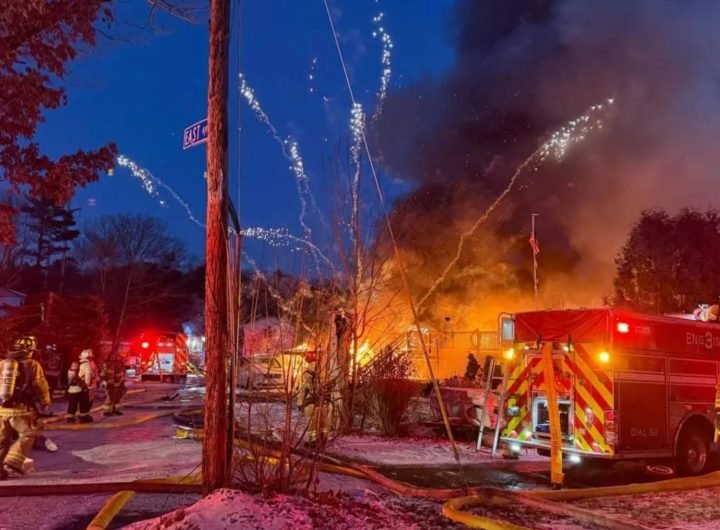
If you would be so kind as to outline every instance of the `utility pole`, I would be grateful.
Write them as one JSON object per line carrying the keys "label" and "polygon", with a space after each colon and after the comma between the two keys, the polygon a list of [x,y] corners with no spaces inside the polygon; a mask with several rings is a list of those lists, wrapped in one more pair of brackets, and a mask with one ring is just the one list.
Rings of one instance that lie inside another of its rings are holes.
{"label": "utility pole", "polygon": [[229,344],[228,321],[228,228],[227,224],[228,210],[228,82],[230,14],[230,0],[210,0],[208,115],[207,169],[206,264],[205,299],[206,371],[206,399],[204,415],[204,434],[202,456],[203,491],[207,493],[225,484],[228,478],[228,433],[227,358]]}

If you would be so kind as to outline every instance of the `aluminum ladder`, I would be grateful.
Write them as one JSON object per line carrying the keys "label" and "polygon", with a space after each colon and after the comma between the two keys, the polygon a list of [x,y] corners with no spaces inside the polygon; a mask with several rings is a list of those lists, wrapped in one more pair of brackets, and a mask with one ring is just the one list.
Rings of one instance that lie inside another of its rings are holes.
{"label": "aluminum ladder", "polygon": [[[495,425],[493,442],[491,452],[492,456],[496,455],[504,415],[505,403],[508,384],[508,380],[509,372],[502,362],[499,365],[495,358],[490,358],[488,365],[488,369],[485,378],[486,384],[485,388],[483,405],[478,407],[479,418],[478,419],[480,424],[476,446],[476,451],[480,451],[482,447],[485,420],[488,418],[488,407],[489,398],[492,394],[495,398],[493,407],[497,409],[496,425]],[[498,365],[503,368],[501,377],[495,375],[495,370]],[[499,381],[499,389],[493,390],[493,386]]]}

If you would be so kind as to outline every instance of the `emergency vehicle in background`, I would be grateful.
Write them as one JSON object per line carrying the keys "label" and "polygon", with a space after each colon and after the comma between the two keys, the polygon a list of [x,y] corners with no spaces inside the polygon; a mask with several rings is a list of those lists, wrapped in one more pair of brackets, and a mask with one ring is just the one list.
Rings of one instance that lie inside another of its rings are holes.
{"label": "emergency vehicle in background", "polygon": [[133,343],[131,347],[131,355],[137,356],[139,361],[138,371],[141,381],[158,381],[178,383],[184,382],[187,376],[189,355],[187,343],[187,336],[182,333],[163,332],[149,332],[141,335]]}
{"label": "emergency vehicle in background", "polygon": [[500,412],[505,416],[500,441],[504,444],[506,456],[517,456],[523,446],[537,448],[542,455],[551,451],[547,389],[541,357],[542,344],[551,343],[555,381],[560,418],[563,451],[574,463],[586,459],[603,459],[609,462],[628,459],[675,458],[679,474],[698,475],[708,471],[716,448],[714,441],[715,401],[720,359],[720,326],[676,317],[652,316],[608,308],[602,309],[556,310],[519,313],[502,321],[503,339],[512,341],[512,348],[506,354],[505,408]]}

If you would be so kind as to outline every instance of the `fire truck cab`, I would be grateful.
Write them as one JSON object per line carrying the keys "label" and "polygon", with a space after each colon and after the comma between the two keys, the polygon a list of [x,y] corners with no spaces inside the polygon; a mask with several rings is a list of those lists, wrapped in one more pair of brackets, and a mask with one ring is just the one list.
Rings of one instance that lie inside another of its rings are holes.
{"label": "fire truck cab", "polygon": [[[677,317],[651,316],[622,310],[604,308],[592,309],[539,311],[516,314],[503,323],[503,332],[511,331],[513,346],[505,392],[504,425],[500,438],[508,455],[517,455],[522,447],[535,447],[542,453],[550,451],[550,436],[547,391],[547,384],[555,384],[560,415],[563,452],[576,462],[586,459],[603,459],[608,460],[674,458],[679,474],[696,475],[709,471],[716,447],[714,442],[715,426],[715,402],[720,360],[720,324],[711,324]],[[542,346],[551,343],[555,381],[546,381],[541,355]]]}
{"label": "fire truck cab", "polygon": [[165,332],[167,333],[143,333],[133,344],[134,353],[139,357],[139,372],[141,381],[164,381],[176,383],[183,383],[187,377],[188,367],[188,356],[187,337],[182,333]]}

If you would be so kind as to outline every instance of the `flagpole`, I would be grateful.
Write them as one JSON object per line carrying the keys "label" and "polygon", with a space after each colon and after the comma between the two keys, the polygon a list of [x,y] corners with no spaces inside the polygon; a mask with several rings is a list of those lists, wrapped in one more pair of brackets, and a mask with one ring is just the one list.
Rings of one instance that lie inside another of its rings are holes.
{"label": "flagpole", "polygon": [[[538,267],[537,258],[537,253],[533,247],[532,251],[533,257],[533,271],[534,285],[535,305],[535,309],[538,310],[539,308],[538,285],[537,272]],[[536,238],[535,227],[535,218],[540,214],[532,213],[531,216],[532,237],[535,241]]]}

